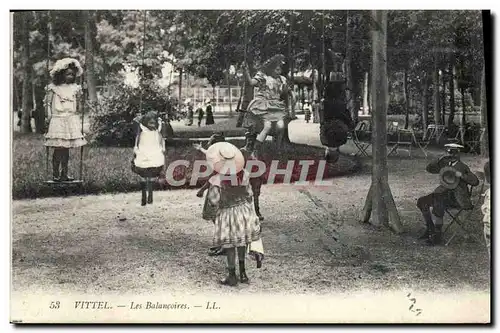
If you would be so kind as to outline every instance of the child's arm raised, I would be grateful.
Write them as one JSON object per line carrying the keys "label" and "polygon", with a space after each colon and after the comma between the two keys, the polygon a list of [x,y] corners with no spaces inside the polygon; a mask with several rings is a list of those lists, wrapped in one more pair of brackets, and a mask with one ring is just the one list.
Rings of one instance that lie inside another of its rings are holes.
{"label": "child's arm raised", "polygon": [[199,189],[197,193],[197,197],[203,197],[204,193],[208,188],[209,190],[210,184],[207,180],[207,182],[205,182],[203,186]]}

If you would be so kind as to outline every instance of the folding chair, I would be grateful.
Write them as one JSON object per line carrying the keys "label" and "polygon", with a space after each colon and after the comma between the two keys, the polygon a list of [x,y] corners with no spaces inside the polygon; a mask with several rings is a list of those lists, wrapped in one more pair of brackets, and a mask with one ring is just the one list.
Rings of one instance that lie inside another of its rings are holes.
{"label": "folding chair", "polygon": [[486,130],[485,128],[481,128],[479,132],[475,137],[473,140],[466,140],[464,143],[466,148],[468,148],[470,153],[474,154],[480,154],[480,149],[481,141],[483,140]]}
{"label": "folding chair", "polygon": [[[475,209],[480,206],[481,199],[484,188],[484,180],[482,177],[478,177],[480,180],[480,184],[477,186],[468,186],[469,196],[473,199],[472,195],[475,187],[476,189],[479,185],[480,190],[477,194],[477,198],[473,202],[471,209],[455,208],[449,208],[445,209],[445,213],[449,214],[451,221],[444,230],[443,237],[451,227],[456,224],[460,227],[465,234],[472,237],[476,242],[482,243],[482,240],[475,235],[471,233],[466,226],[467,222],[468,224],[471,216]],[[456,230],[445,244],[447,247],[458,233]]]}
{"label": "folding chair", "polygon": [[426,158],[428,155],[427,150],[426,150],[428,146],[434,137],[435,130],[435,126],[430,124],[424,132],[422,137],[421,138],[417,138],[416,134],[414,132],[414,140],[425,156]]}
{"label": "folding chair", "polygon": [[430,140],[434,139],[437,144],[441,138],[441,137],[445,131],[446,127],[443,125],[438,125],[432,124],[427,127],[431,130],[431,136]]}
{"label": "folding chair", "polygon": [[413,144],[415,140],[415,136],[413,130],[409,129],[398,129],[397,134],[397,141],[391,150],[389,151],[387,156],[389,156],[395,152],[398,156],[399,154],[399,150],[401,146],[409,147],[406,149],[401,149],[407,151],[408,151],[410,158],[411,156],[411,151]]}
{"label": "folding chair", "polygon": [[369,157],[367,150],[371,145],[371,139],[370,137],[370,141],[365,141],[361,140],[364,139],[359,135],[361,134],[364,136],[370,136],[371,138],[371,131],[362,131],[354,130],[352,133],[353,142],[359,151],[354,155],[358,155],[360,153],[365,156]]}

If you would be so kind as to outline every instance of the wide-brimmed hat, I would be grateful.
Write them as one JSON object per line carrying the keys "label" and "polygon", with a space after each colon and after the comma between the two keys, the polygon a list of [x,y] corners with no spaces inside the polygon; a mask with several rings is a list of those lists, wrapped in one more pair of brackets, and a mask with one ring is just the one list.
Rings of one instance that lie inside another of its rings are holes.
{"label": "wide-brimmed hat", "polygon": [[456,176],[456,171],[457,171],[454,167],[448,166],[446,166],[440,170],[440,175],[439,177],[441,185],[448,189],[452,190],[456,188],[461,180]]}
{"label": "wide-brimmed hat", "polygon": [[243,155],[239,149],[231,143],[225,142],[217,142],[209,147],[206,153],[206,157],[207,161],[214,171],[221,174],[228,175],[233,175],[238,173],[243,170],[245,162]]}
{"label": "wide-brimmed hat", "polygon": [[57,61],[49,73],[52,78],[59,72],[60,72],[67,69],[71,66],[73,65],[77,70],[76,77],[80,76],[83,74],[83,70],[80,64],[77,59],[71,58],[64,58]]}

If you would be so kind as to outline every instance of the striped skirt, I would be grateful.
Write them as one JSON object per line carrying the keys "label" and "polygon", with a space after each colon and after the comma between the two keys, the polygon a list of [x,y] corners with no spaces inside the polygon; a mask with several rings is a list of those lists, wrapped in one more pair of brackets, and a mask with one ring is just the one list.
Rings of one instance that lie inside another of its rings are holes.
{"label": "striped skirt", "polygon": [[253,242],[260,239],[260,222],[258,217],[255,212],[253,202],[246,202],[235,206],[224,208],[220,208],[215,219],[215,228],[213,242],[215,246],[219,246],[224,248],[228,248],[246,246]]}

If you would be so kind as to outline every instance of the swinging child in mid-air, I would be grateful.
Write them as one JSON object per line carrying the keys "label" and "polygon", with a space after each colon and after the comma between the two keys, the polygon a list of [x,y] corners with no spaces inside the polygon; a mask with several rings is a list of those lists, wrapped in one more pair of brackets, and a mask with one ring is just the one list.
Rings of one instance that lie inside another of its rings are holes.
{"label": "swinging child in mid-air", "polygon": [[137,123],[137,129],[134,150],[134,158],[132,162],[132,171],[141,177],[141,188],[142,192],[141,205],[153,204],[153,183],[159,177],[163,170],[165,165],[165,142],[162,127],[162,122],[157,113],[153,111],[149,111],[144,115],[134,119]]}
{"label": "swinging child in mid-air", "polygon": [[52,163],[53,167],[53,181],[57,182],[64,181],[72,181],[75,179],[68,175],[69,151],[72,148],[82,147],[87,143],[81,129],[81,120],[79,114],[81,105],[80,102],[83,95],[81,86],[75,83],[77,77],[83,75],[83,70],[79,63],[76,59],[68,58],[64,58],[56,62],[50,73],[53,82],[46,87],[46,93],[44,101],[46,113],[46,118],[48,122],[48,129],[45,135],[45,146],[54,148]]}

